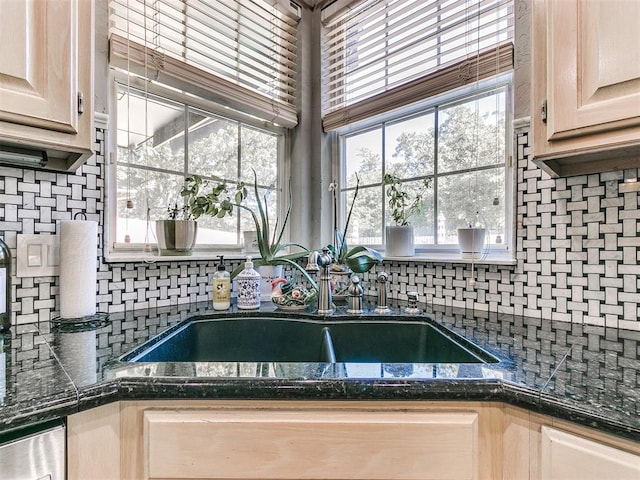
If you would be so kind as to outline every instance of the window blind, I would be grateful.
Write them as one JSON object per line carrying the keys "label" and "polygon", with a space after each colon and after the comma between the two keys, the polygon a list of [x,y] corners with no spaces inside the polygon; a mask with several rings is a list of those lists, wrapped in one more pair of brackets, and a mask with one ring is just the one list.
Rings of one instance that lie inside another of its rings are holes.
{"label": "window blind", "polygon": [[366,0],[355,2],[338,1],[323,11],[324,40],[323,45],[323,60],[327,73],[323,80],[323,127],[327,131],[367,118],[511,69],[513,65],[513,0]]}
{"label": "window blind", "polygon": [[110,63],[114,66],[182,90],[197,94],[286,127],[297,125],[295,100],[297,69],[297,27],[300,13],[295,5],[279,0],[110,0]]}

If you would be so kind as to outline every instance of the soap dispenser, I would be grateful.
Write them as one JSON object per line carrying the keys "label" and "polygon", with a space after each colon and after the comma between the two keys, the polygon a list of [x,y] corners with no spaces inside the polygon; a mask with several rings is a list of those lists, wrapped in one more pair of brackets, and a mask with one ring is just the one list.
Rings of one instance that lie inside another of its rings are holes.
{"label": "soap dispenser", "polygon": [[230,274],[225,267],[223,257],[220,255],[220,262],[217,267],[217,271],[213,275],[212,289],[213,305],[213,310],[226,310],[230,308],[230,291],[231,289]]}
{"label": "soap dispenser", "polygon": [[237,279],[238,292],[237,295],[237,305],[238,309],[257,309],[260,307],[261,297],[261,276],[253,267],[253,263],[250,255],[246,260],[244,269],[238,274]]}

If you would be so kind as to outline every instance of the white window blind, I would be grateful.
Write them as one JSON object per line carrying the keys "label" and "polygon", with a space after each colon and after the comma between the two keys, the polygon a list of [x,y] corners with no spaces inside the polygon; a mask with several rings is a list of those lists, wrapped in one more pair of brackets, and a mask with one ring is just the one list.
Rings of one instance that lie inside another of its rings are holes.
{"label": "white window blind", "polygon": [[193,93],[286,127],[297,125],[295,101],[297,61],[296,45],[297,41],[298,9],[290,3],[278,0],[110,0],[110,64],[182,90]]}
{"label": "white window blind", "polygon": [[325,31],[323,46],[324,65],[328,72],[323,81],[323,126],[327,131],[358,121],[511,69],[513,64],[513,0],[368,0],[353,2],[339,0],[322,11]]}

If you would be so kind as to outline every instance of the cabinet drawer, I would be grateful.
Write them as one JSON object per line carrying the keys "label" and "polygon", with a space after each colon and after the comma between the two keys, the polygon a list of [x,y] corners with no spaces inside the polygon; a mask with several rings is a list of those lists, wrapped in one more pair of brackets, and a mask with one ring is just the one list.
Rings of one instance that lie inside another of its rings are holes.
{"label": "cabinet drawer", "polygon": [[209,479],[387,479],[477,479],[478,451],[478,414],[474,412],[447,413],[411,411],[388,411],[256,410],[241,409],[225,410],[206,409],[202,410],[145,410],[144,415],[144,450],[145,478],[160,479],[196,478]]}

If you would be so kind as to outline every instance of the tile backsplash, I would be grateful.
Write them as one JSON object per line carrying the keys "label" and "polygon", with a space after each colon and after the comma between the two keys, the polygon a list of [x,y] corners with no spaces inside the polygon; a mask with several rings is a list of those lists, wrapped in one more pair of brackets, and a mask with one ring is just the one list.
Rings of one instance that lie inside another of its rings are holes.
{"label": "tile backsplash", "polygon": [[[552,179],[529,160],[528,129],[516,131],[517,147],[516,222],[515,245],[517,262],[515,266],[493,265],[474,265],[475,287],[467,287],[467,280],[471,275],[471,265],[443,262],[388,261],[364,276],[368,294],[375,294],[372,281],[380,268],[390,274],[389,293],[392,298],[406,298],[406,291],[417,290],[421,301],[440,305],[640,330],[638,280],[640,271],[638,230],[640,214],[638,191],[626,183],[637,178],[639,169]],[[215,261],[105,263],[102,254],[104,218],[105,131],[96,131],[96,154],[74,174],[55,173],[0,166],[0,229],[15,258],[17,234],[55,234],[58,220],[71,219],[78,211],[99,222],[99,247],[96,262],[98,285],[98,312],[116,312],[208,300],[211,275],[215,272]],[[58,277],[20,277],[13,276],[13,321],[17,324],[50,319],[58,314],[59,302]]]}

